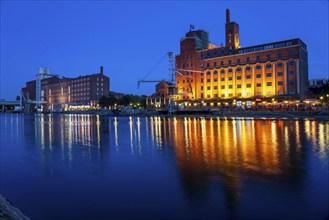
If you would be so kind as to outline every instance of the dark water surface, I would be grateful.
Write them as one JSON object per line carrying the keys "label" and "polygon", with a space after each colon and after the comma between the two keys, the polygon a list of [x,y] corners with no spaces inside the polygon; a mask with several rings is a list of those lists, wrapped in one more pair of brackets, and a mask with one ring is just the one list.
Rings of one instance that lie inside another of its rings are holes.
{"label": "dark water surface", "polygon": [[329,215],[329,121],[310,119],[268,119],[236,118],[231,119],[219,118],[202,118],[118,117],[102,117],[94,115],[35,115],[1,114],[0,121],[0,193],[7,198],[25,214],[32,219],[326,219]]}

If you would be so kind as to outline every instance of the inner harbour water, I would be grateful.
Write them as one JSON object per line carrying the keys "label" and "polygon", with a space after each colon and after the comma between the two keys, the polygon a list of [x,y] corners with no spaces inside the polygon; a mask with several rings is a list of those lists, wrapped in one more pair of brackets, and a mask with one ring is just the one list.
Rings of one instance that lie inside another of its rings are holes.
{"label": "inner harbour water", "polygon": [[76,114],[44,114],[38,115],[0,114],[0,193],[31,219],[316,219],[329,219],[329,121],[309,118],[301,119],[194,117],[116,117]]}

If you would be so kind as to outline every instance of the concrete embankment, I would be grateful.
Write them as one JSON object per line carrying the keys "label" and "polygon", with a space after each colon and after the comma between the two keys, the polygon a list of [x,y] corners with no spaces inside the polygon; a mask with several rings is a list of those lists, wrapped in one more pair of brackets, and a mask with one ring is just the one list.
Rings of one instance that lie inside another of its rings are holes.
{"label": "concrete embankment", "polygon": [[10,202],[0,194],[0,219],[3,220],[30,220],[30,218],[29,218],[22,213],[19,209],[10,204]]}

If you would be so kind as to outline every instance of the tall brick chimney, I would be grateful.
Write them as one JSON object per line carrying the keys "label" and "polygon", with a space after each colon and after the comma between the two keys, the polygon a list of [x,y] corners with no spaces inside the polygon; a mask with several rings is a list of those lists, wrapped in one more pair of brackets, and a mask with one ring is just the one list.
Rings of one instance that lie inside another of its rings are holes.
{"label": "tall brick chimney", "polygon": [[230,11],[227,7],[226,12],[226,23],[230,23]]}
{"label": "tall brick chimney", "polygon": [[100,66],[100,74],[103,74],[103,66]]}

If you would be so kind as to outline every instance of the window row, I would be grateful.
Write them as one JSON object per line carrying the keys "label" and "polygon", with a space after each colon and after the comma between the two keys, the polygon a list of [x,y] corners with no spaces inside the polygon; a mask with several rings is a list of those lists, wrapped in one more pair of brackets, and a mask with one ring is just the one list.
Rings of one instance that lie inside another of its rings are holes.
{"label": "window row", "polygon": [[[283,81],[279,81],[278,80],[277,85],[281,86],[284,85]],[[237,84],[236,87],[237,88],[239,89],[242,88],[242,84]],[[272,82],[266,82],[266,86],[272,86]],[[256,83],[256,87],[261,87],[262,85],[262,83]],[[245,84],[246,88],[251,88],[251,84]],[[233,85],[228,85],[227,89],[233,89]],[[227,86],[223,85],[219,87],[222,89],[225,89],[226,87]],[[211,90],[211,86],[206,86],[207,90]],[[213,89],[213,90],[217,90],[218,88],[218,86],[214,86]],[[204,86],[201,86],[200,89],[202,91],[204,90]],[[290,84],[294,84],[296,82],[292,81],[291,80]]]}

